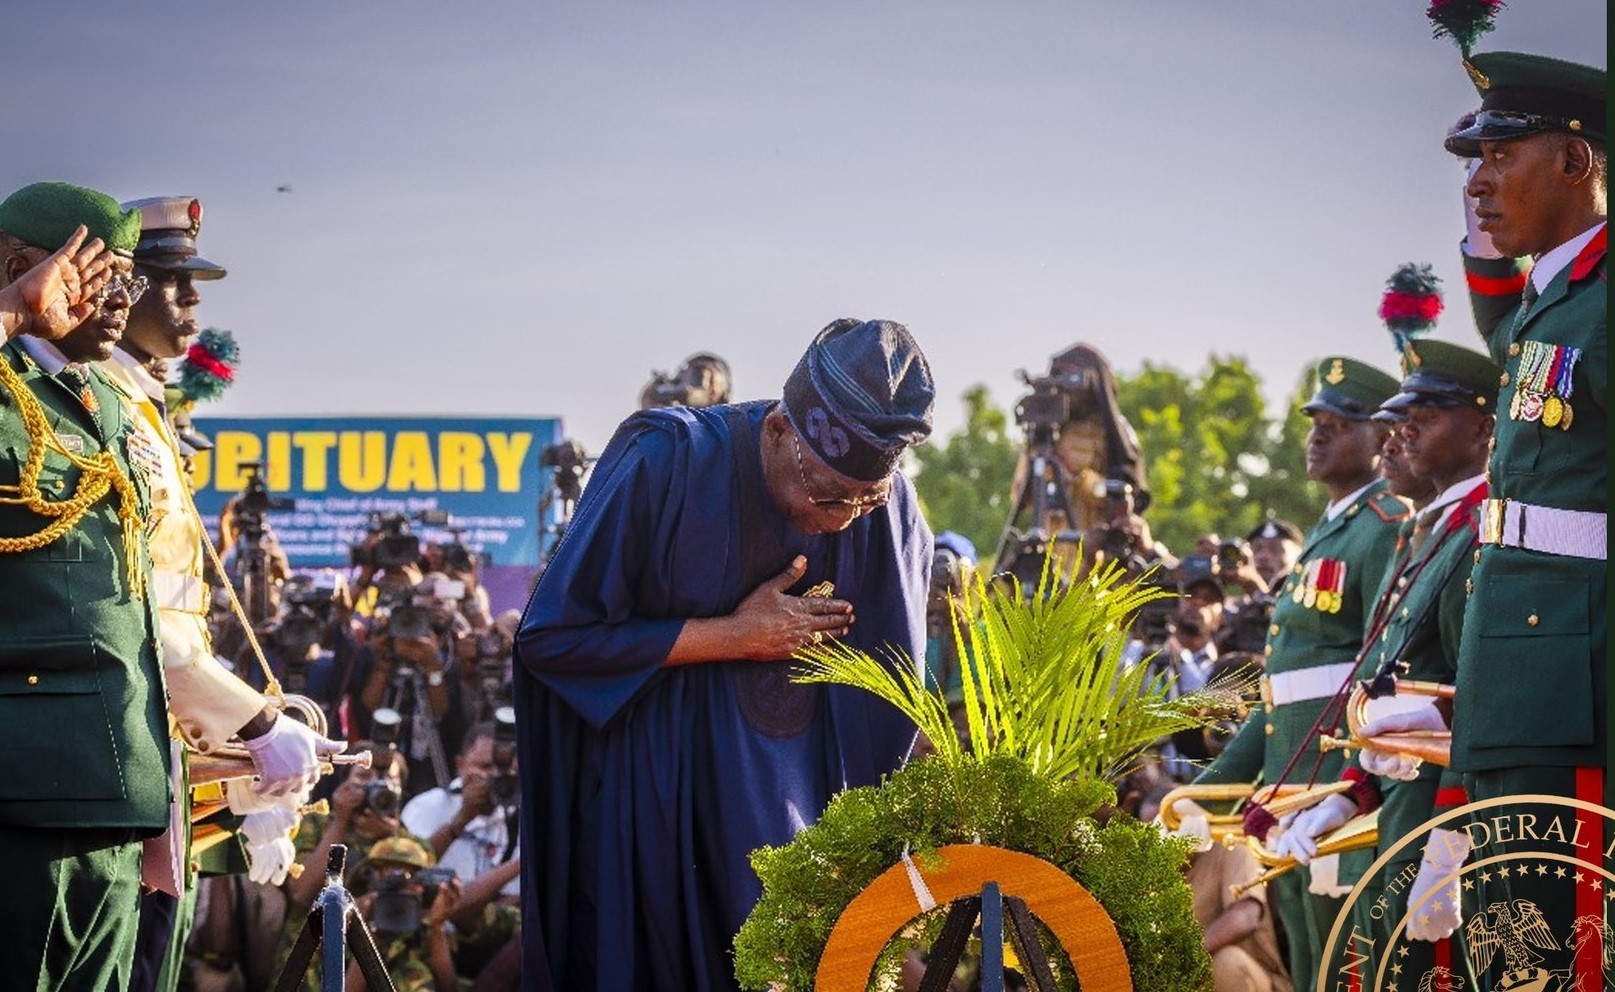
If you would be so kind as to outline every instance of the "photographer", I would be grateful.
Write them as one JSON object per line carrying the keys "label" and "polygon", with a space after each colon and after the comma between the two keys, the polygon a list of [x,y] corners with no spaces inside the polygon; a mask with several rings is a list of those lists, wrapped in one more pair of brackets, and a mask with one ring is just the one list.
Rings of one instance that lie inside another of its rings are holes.
{"label": "photographer", "polygon": [[[403,804],[404,761],[396,749],[370,740],[353,745],[352,751],[369,751],[373,766],[350,765],[347,776],[330,797],[328,814],[306,813],[294,839],[299,861],[305,868],[301,875],[284,882],[293,911],[288,913],[288,932],[294,939],[303,919],[324,883],[324,868],[331,844],[344,843],[350,851],[364,851],[375,841],[404,832],[399,814]],[[355,865],[350,863],[347,883],[351,885]]]}
{"label": "photographer", "polygon": [[[403,836],[381,839],[369,847],[356,875],[357,908],[376,938],[376,945],[387,973],[395,987],[410,992],[458,992],[460,986],[453,959],[454,940],[449,922],[460,900],[460,884],[451,871],[434,867],[431,855],[417,839]],[[362,992],[368,987],[357,961],[348,966],[343,987],[350,992]]]}
{"label": "photographer", "polygon": [[470,628],[458,608],[464,596],[464,584],[439,573],[429,573],[417,587],[390,594],[378,598],[370,640],[373,655],[361,692],[361,701],[373,718],[383,707],[402,716],[397,745],[409,762],[407,781],[413,793],[448,782],[447,753],[458,744],[467,722],[461,710],[462,678],[452,677],[461,642],[470,636]]}
{"label": "photographer", "polygon": [[[1153,664],[1172,676],[1172,695],[1176,697],[1203,689],[1210,681],[1211,673],[1219,658],[1218,646],[1215,639],[1223,624],[1225,591],[1209,561],[1196,557],[1184,559],[1179,571],[1179,592],[1166,643]],[[1199,729],[1177,733],[1160,750],[1169,774],[1184,782],[1195,773],[1198,765],[1212,757]]]}
{"label": "photographer", "polygon": [[1131,483],[1121,479],[1108,479],[1103,482],[1097,491],[1101,508],[1100,522],[1085,535],[1083,543],[1084,555],[1083,574],[1107,563],[1114,562],[1126,571],[1130,577],[1142,576],[1153,568],[1169,569],[1176,566],[1176,560],[1164,545],[1154,540],[1148,524],[1141,514],[1149,501],[1148,493],[1138,491]]}
{"label": "photographer", "polygon": [[457,777],[446,787],[433,789],[412,798],[402,812],[402,823],[411,833],[426,838],[440,866],[454,870],[467,884],[454,920],[463,937],[456,956],[462,975],[473,976],[490,955],[511,936],[519,922],[519,886],[515,821],[519,799],[514,741],[514,712],[507,707],[501,714],[505,721],[476,724],[468,731],[456,764]]}
{"label": "photographer", "polygon": [[[278,613],[270,623],[257,632],[271,671],[287,692],[307,696],[320,704],[331,727],[341,726],[342,704],[359,647],[351,630],[351,608],[345,579],[330,569],[315,573],[294,575],[282,586]],[[263,675],[258,666],[244,658],[243,677],[262,690]]]}
{"label": "photographer", "polygon": [[492,621],[491,607],[486,589],[480,584],[480,570],[481,556],[466,546],[456,531],[453,540],[426,544],[425,559],[429,570],[442,573],[452,581],[459,581],[464,585],[465,593],[461,600],[460,611],[473,631],[479,632],[487,630]]}

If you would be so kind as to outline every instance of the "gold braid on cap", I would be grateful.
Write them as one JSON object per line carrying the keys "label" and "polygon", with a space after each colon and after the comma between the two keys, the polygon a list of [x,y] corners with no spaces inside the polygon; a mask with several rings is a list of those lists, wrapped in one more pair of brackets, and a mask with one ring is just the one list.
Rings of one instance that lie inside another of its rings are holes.
{"label": "gold braid on cap", "polygon": [[[133,484],[117,463],[111,451],[104,450],[87,459],[67,450],[49,427],[43,407],[6,360],[0,359],[0,386],[12,395],[30,441],[29,452],[21,471],[18,485],[0,485],[0,503],[21,506],[50,521],[36,532],[18,537],[0,537],[0,553],[20,553],[48,546],[76,525],[90,507],[115,490],[119,501],[117,511],[125,547],[125,565],[131,597],[141,600],[145,593],[145,574],[142,568],[138,501]],[[70,497],[60,501],[47,500],[38,485],[47,448],[60,455],[81,472]]]}

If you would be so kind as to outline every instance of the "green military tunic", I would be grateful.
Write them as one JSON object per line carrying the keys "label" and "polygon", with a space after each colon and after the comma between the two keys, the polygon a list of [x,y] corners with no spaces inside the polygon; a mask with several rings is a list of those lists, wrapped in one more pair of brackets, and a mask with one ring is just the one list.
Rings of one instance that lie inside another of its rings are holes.
{"label": "green military tunic", "polygon": [[[52,987],[70,972],[72,987],[100,988],[128,974],[139,889],[139,840],[166,828],[171,800],[167,718],[151,600],[133,594],[115,490],[94,504],[66,534],[43,547],[0,554],[0,731],[0,861],[7,865],[8,892],[0,907],[6,950],[0,957],[0,988]],[[138,472],[132,473],[117,396],[94,369],[78,387],[43,371],[16,341],[0,346],[0,357],[41,404],[50,429],[64,448],[86,458],[110,450],[121,472],[135,480],[136,514],[144,521],[148,494]],[[46,519],[17,502],[16,490],[32,446],[14,395],[0,388],[0,488],[0,539],[38,532]],[[80,473],[63,455],[47,451],[39,481],[47,500],[71,493]]]}
{"label": "green military tunic", "polygon": [[[1249,717],[1224,750],[1195,781],[1208,784],[1279,781],[1294,755],[1301,752],[1285,781],[1292,783],[1331,782],[1339,776],[1343,763],[1338,753],[1320,754],[1312,728],[1346,675],[1327,679],[1320,671],[1311,673],[1315,683],[1332,682],[1315,697],[1274,704],[1269,679],[1326,666],[1352,665],[1361,651],[1366,618],[1396,546],[1398,525],[1409,516],[1409,506],[1390,492],[1384,480],[1377,480],[1354,498],[1334,519],[1321,519],[1308,534],[1296,566],[1278,590],[1265,651],[1264,705]],[[1304,870],[1277,878],[1270,899],[1288,935],[1291,971],[1299,983],[1317,973],[1323,946],[1342,901],[1307,893]]]}
{"label": "green military tunic", "polygon": [[[1453,768],[1473,773],[1473,799],[1544,790],[1532,768],[1605,765],[1607,740],[1607,577],[1605,560],[1485,544],[1479,551],[1461,650],[1454,714]],[[1559,509],[1607,513],[1608,413],[1606,398],[1606,230],[1601,230],[1573,262],[1556,275],[1531,305],[1521,305],[1522,260],[1465,258],[1476,322],[1496,362],[1504,368],[1493,451],[1488,468],[1492,497]],[[1561,370],[1551,383],[1541,367]]]}

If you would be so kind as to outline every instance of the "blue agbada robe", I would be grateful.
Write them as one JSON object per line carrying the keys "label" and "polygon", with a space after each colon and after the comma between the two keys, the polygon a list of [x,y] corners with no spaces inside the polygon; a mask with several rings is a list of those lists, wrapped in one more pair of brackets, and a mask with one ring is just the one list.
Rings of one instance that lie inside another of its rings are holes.
{"label": "blue agbada robe", "polygon": [[810,536],[793,531],[760,484],[755,453],[768,402],[725,407],[642,411],[625,421],[602,455],[570,525],[528,605],[518,636],[515,684],[522,779],[521,845],[525,988],[575,990],[701,990],[734,988],[732,939],[762,892],[747,856],[759,846],[787,844],[842,789],[873,783],[899,765],[914,737],[914,726],[892,706],[861,690],[836,686],[796,686],[785,677],[790,663],[720,662],[661,668],[686,618],[726,616],[761,580],[774,578],[800,553],[808,567],[794,594],[828,578],[856,613],[847,643],[872,652],[894,647],[910,659],[923,657],[925,602],[932,542],[908,480],[895,476],[890,501],[837,534]]}

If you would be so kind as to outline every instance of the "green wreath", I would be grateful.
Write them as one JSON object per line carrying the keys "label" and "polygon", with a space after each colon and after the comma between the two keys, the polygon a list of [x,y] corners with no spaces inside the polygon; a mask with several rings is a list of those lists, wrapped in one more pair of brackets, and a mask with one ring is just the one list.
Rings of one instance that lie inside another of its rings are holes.
{"label": "green wreath", "polygon": [[[798,681],[854,685],[876,693],[912,718],[936,752],[909,764],[873,786],[848,790],[833,798],[817,822],[786,845],[755,850],[750,860],[763,884],[763,895],[735,939],[736,977],[744,988],[809,992],[832,927],[850,901],[908,850],[923,864],[929,853],[946,844],[985,843],[1034,855],[1059,867],[1094,895],[1118,928],[1137,992],[1201,992],[1211,987],[1210,963],[1182,872],[1192,844],[1118,812],[1105,816],[1117,797],[1109,781],[1133,768],[1148,745],[1173,732],[1199,727],[1239,709],[1240,684],[1222,684],[1174,698],[1168,677],[1122,661],[1131,620],[1145,604],[1171,595],[1147,580],[1127,580],[1117,568],[1101,569],[1078,582],[1063,578],[1047,563],[1036,596],[979,582],[955,606],[954,631],[961,659],[968,741],[960,741],[944,695],[928,689],[908,659],[882,659],[833,643],[799,653]],[[931,942],[946,910],[940,906],[889,943],[875,971],[874,987],[892,988],[906,949]],[[1073,972],[1055,943],[1051,959],[1063,987],[1072,987]]]}

